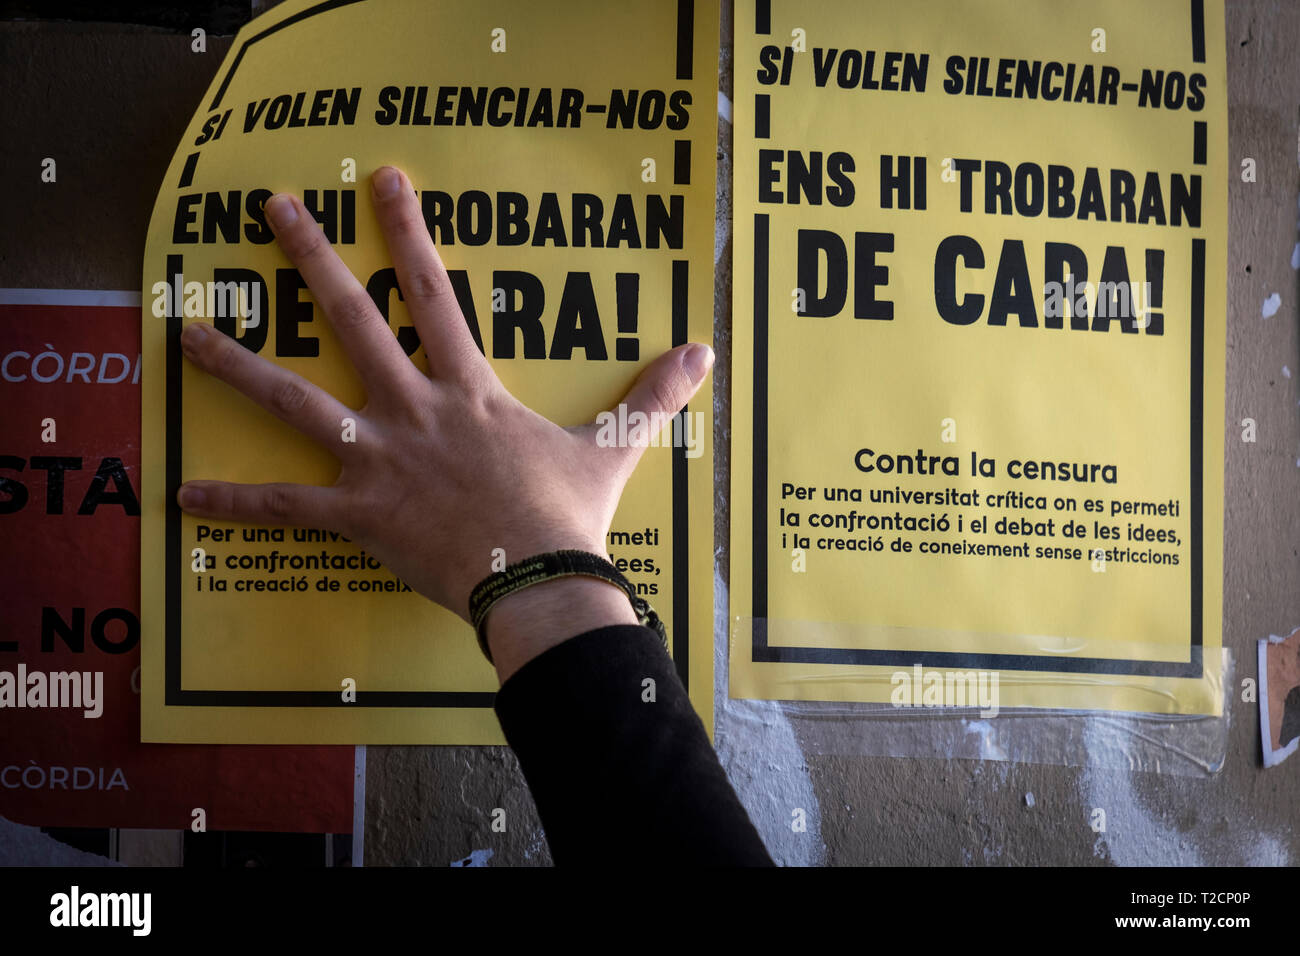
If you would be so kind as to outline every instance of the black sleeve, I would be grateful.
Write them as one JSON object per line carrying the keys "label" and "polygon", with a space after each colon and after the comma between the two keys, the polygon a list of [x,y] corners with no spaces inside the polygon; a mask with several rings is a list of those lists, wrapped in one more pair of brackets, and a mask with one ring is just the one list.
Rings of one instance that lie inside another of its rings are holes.
{"label": "black sleeve", "polygon": [[[636,625],[617,625],[589,631],[543,652],[512,675],[497,692],[495,708],[507,740],[516,754],[531,791],[556,865],[610,864],[621,854],[628,862],[667,865],[774,865],[729,783],[690,700],[654,630]],[[643,700],[645,678],[654,679],[654,702]]]}

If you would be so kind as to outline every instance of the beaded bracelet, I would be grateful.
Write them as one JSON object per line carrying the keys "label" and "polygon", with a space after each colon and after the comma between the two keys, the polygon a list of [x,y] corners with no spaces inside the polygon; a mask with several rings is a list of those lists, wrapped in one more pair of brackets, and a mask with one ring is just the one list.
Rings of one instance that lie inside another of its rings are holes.
{"label": "beaded bracelet", "polygon": [[667,650],[666,627],[649,603],[637,593],[635,587],[607,560],[592,553],[578,550],[561,550],[535,555],[512,565],[483,579],[472,591],[469,602],[470,616],[477,635],[479,645],[488,661],[493,662],[486,638],[485,620],[491,607],[506,596],[528,586],[563,577],[584,576],[600,579],[619,586],[628,596],[639,623],[654,629]]}

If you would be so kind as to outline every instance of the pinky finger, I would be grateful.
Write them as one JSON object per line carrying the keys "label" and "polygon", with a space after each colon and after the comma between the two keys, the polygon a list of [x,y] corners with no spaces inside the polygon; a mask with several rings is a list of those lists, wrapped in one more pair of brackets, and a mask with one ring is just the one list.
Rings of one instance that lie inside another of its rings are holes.
{"label": "pinky finger", "polygon": [[283,524],[304,527],[322,527],[339,530],[343,509],[339,506],[340,494],[337,488],[285,483],[247,484],[202,480],[183,483],[177,494],[177,504],[186,512],[194,516],[259,524]]}

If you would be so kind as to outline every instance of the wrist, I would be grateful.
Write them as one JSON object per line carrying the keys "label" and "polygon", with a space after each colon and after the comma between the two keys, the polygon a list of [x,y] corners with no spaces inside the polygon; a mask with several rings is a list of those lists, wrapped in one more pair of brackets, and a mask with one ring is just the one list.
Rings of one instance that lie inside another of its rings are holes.
{"label": "wrist", "polygon": [[497,601],[488,612],[485,622],[486,637],[499,678],[502,683],[527,662],[552,647],[588,631],[611,625],[639,623],[626,592],[615,584],[593,577],[560,577],[534,584],[511,593]]}

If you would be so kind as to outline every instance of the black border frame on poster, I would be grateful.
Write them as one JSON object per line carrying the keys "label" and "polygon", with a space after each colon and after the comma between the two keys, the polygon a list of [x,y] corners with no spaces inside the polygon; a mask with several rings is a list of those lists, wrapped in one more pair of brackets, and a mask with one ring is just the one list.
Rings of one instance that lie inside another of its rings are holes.
{"label": "black border frame on poster", "polygon": [[[338,691],[188,690],[182,686],[181,579],[184,560],[181,549],[181,511],[175,497],[181,483],[182,419],[182,355],[179,341],[184,321],[172,311],[183,299],[173,295],[166,319],[166,398],[165,609],[164,676],[165,706],[429,708],[492,708],[496,692],[458,691],[356,691],[355,701],[345,703]],[[684,441],[672,447],[671,492],[673,569],[672,648],[675,667],[683,685],[689,688],[689,472]],[[688,340],[690,260],[674,258],[671,262],[671,343],[674,348]],[[676,80],[692,80],[695,31],[695,0],[678,0],[674,51]],[[291,16],[243,42],[209,109],[216,110],[246,52],[253,44],[287,26],[317,14],[367,0],[328,0]],[[674,141],[674,185],[690,184],[690,139]],[[183,255],[167,255],[166,272],[168,284],[179,288],[183,274]],[[186,188],[191,185],[200,154],[188,155],[176,188]],[[689,404],[677,416],[690,415]]]}
{"label": "black border frame on poster", "polygon": [[[753,377],[752,590],[752,663],[766,662],[879,666],[924,666],[1065,673],[1117,674],[1198,679],[1203,676],[1203,472],[1205,239],[1191,241],[1190,456],[1191,589],[1189,661],[1164,661],[880,649],[771,646],[768,641],[767,554],[768,542],[768,435],[768,313],[769,215],[760,213],[754,215],[753,308]],[[1203,0],[1189,0],[1193,62],[1205,63]],[[755,139],[770,138],[770,99],[766,93],[755,96]],[[1192,135],[1194,164],[1205,165],[1208,127],[1203,121],[1194,121]],[[755,35],[771,34],[771,0],[755,0]]]}

